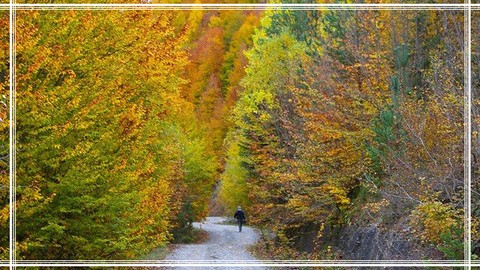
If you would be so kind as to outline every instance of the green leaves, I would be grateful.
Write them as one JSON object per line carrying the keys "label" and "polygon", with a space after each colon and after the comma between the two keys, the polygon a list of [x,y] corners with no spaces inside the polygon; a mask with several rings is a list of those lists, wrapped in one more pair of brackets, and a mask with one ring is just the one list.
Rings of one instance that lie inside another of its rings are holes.
{"label": "green leaves", "polygon": [[232,211],[234,209],[239,205],[241,205],[246,208],[250,207],[249,192],[247,184],[247,180],[249,172],[245,164],[249,162],[248,158],[242,154],[240,148],[241,148],[240,143],[246,140],[237,133],[231,132],[226,141],[227,145],[227,158],[224,172],[221,177],[219,196],[224,205],[225,208]]}
{"label": "green leaves", "polygon": [[[408,216],[413,208],[424,202],[429,190],[439,191],[452,209],[462,204],[457,198],[458,191],[450,174],[461,180],[461,161],[446,166],[447,156],[457,161],[460,156],[458,135],[461,130],[461,120],[452,108],[462,111],[457,102],[460,95],[455,77],[445,65],[439,54],[447,43],[453,46],[453,32],[442,32],[444,28],[432,27],[440,23],[438,14],[382,11],[341,11],[337,10],[313,11],[272,10],[266,12],[261,27],[253,37],[254,47],[247,52],[248,64],[241,85],[245,88],[234,108],[233,123],[225,144],[228,156],[222,177],[221,196],[228,208],[246,202],[253,222],[278,232],[276,240],[296,249],[306,242],[301,235],[307,231],[318,231],[318,240],[312,240],[316,257],[329,247],[329,236],[322,236],[326,227],[333,230],[353,224],[378,224],[390,228],[398,227],[402,216]],[[431,40],[442,41],[438,48],[433,49]],[[445,251],[451,256],[456,244],[450,241],[451,250]],[[455,15],[445,15],[446,20],[455,20]],[[451,55],[450,61],[456,66],[455,56]],[[443,89],[449,89],[456,94],[446,94]],[[458,213],[454,211],[452,216],[459,217]],[[277,217],[272,223],[271,216]]]}
{"label": "green leaves", "polygon": [[[199,192],[213,180],[212,159],[205,155],[205,145],[194,139],[194,129],[186,130],[194,117],[191,104],[181,98],[179,88],[184,81],[179,75],[186,62],[186,54],[183,48],[186,36],[180,26],[171,26],[175,16],[172,12],[142,11],[116,11],[105,13],[94,11],[26,11],[19,15],[18,35],[22,37],[18,44],[17,135],[17,176],[19,180],[17,215],[19,256],[28,259],[99,259],[132,258],[164,244],[170,239],[179,205],[188,200],[183,195],[175,199],[176,185],[184,186],[187,192],[198,193],[193,209],[198,212],[193,218],[199,219],[205,215],[209,194]],[[179,171],[191,171],[182,176]]]}

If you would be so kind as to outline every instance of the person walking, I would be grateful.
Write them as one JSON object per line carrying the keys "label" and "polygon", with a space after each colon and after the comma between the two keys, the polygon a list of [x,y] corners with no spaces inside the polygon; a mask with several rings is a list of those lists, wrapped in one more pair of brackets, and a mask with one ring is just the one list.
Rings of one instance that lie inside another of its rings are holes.
{"label": "person walking", "polygon": [[242,230],[242,226],[245,221],[245,214],[240,205],[239,207],[238,205],[237,210],[234,215],[234,218],[238,220],[237,221],[239,228],[239,232],[243,231]]}

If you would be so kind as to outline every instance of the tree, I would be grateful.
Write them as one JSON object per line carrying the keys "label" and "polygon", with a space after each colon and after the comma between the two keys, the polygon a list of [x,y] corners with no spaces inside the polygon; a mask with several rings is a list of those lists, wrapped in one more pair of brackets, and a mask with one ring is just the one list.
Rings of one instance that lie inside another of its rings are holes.
{"label": "tree", "polygon": [[[188,144],[194,131],[183,132],[194,117],[192,104],[181,98],[179,89],[184,82],[179,75],[187,60],[183,47],[187,38],[185,26],[174,26],[175,13],[165,11],[121,11],[104,13],[96,11],[25,11],[18,13],[18,22],[17,131],[17,223],[18,257],[23,258],[64,259],[95,259],[134,258],[156,247],[166,244],[171,238],[171,229],[177,225],[175,218],[188,199],[175,191],[190,192],[196,185],[209,184],[208,167],[199,172],[188,160],[204,158],[204,148],[196,149]],[[194,202],[195,220],[205,216],[205,202],[210,194],[200,194]],[[178,173],[186,170],[196,171],[198,180],[188,174]]]}

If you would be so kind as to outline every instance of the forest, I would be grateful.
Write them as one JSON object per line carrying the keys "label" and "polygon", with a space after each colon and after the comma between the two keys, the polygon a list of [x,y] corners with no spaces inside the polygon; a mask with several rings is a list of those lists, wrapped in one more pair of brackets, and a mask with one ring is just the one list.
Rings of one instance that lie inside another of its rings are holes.
{"label": "forest", "polygon": [[[272,9],[260,10],[22,10],[16,11],[16,258],[22,260],[137,259],[157,248],[183,240],[192,233],[192,223],[213,215],[232,215],[238,204],[246,210],[248,223],[261,231],[261,239],[251,250],[259,259],[364,260],[412,260],[435,259],[463,260],[464,256],[465,194],[464,147],[465,143],[464,10],[425,10],[325,9],[305,10]],[[480,97],[480,36],[472,34],[472,251],[480,257],[479,129]],[[8,186],[8,30],[8,12],[0,13],[0,89],[2,93],[0,104],[0,187]],[[0,259],[8,259],[8,190],[2,187],[0,194]],[[472,16],[472,33],[480,31],[480,18]]]}

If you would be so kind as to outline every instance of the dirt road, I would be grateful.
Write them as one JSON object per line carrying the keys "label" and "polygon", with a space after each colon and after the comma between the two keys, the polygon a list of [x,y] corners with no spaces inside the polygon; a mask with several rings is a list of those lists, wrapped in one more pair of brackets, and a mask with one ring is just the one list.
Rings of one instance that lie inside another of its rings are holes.
{"label": "dirt road", "polygon": [[[252,228],[245,226],[242,228],[242,232],[238,232],[238,226],[221,224],[226,220],[222,217],[208,217],[204,223],[194,223],[194,227],[205,230],[209,235],[209,239],[205,242],[201,244],[188,244],[178,245],[166,258],[166,260],[174,260],[178,263],[185,263],[187,268],[194,268],[187,265],[191,263],[208,263],[213,265],[209,266],[196,267],[193,269],[267,269],[263,267],[254,267],[252,264],[242,268],[238,267],[228,266],[226,264],[242,265],[260,263],[247,251],[247,247],[253,244],[258,240],[259,236]],[[170,266],[168,269],[174,268]]]}

